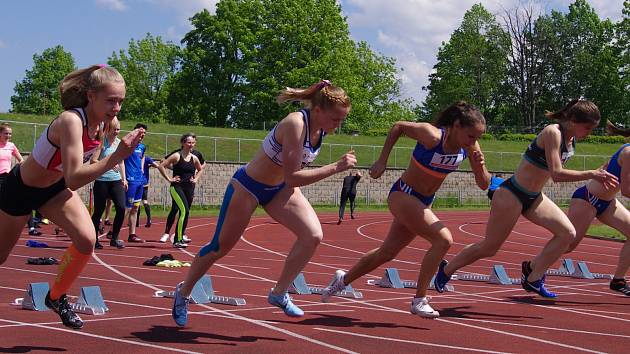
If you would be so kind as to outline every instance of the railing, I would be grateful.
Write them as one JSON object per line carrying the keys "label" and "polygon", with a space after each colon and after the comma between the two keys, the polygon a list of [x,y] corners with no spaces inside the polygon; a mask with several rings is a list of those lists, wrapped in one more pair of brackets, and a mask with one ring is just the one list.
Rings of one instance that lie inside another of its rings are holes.
{"label": "railing", "polygon": [[[202,152],[207,162],[233,162],[244,163],[250,161],[261,146],[262,139],[229,138],[225,137],[197,136],[197,142],[196,149]],[[358,160],[358,165],[364,167],[369,166],[377,159],[381,149],[381,145],[339,144],[323,143],[320,155],[315,163],[321,165],[332,163],[349,150],[354,150]],[[43,124],[14,121],[7,121],[12,124],[13,134],[12,140],[21,151],[30,151],[47,125]],[[172,134],[148,132],[144,140],[149,156],[159,158],[171,151],[180,148],[180,134]],[[514,171],[520,162],[522,153],[508,152],[484,151],[486,164],[491,171]],[[609,155],[576,155],[569,161],[567,168],[578,170],[595,169],[607,161]],[[408,165],[413,147],[394,147],[388,161],[388,168],[404,168]],[[460,168],[464,170],[471,170],[467,159]]]}

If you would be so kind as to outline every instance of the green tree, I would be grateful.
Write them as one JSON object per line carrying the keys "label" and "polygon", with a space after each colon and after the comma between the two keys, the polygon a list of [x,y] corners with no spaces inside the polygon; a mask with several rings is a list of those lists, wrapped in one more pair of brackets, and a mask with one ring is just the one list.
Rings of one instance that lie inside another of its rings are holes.
{"label": "green tree", "polygon": [[56,114],[62,111],[59,95],[58,86],[60,82],[67,74],[76,69],[73,57],[71,53],[65,51],[61,45],[44,50],[41,54],[33,54],[33,66],[31,70],[26,70],[25,77],[21,82],[16,82],[14,89],[15,95],[11,95],[12,112],[32,114]]}
{"label": "green tree", "polygon": [[352,99],[354,107],[344,128],[355,130],[365,130],[375,123],[387,120],[400,119],[400,114],[406,112],[407,102],[393,98],[398,93],[399,87],[393,60],[376,54],[364,43],[354,43],[350,38],[347,24],[335,0],[223,0],[218,3],[215,16],[204,10],[191,18],[193,29],[182,39],[185,46],[182,58],[182,70],[177,76],[169,100],[174,119],[180,122],[202,122],[209,125],[261,128],[263,121],[277,120],[296,107],[279,107],[274,98],[283,87],[305,87],[322,79],[328,79],[348,92]]}
{"label": "green tree", "polygon": [[565,14],[555,11],[541,19],[549,29],[546,40],[551,47],[550,59],[545,66],[546,79],[541,97],[540,105],[551,111],[560,108],[568,101],[577,97],[584,96],[597,104],[604,118],[615,117],[621,115],[620,104],[627,94],[619,74],[622,61],[614,45],[614,27],[610,20],[601,20],[595,11],[586,0],[576,0],[569,8],[569,12]]}
{"label": "green tree", "polygon": [[620,22],[616,25],[615,32],[616,45],[615,49],[621,59],[620,68],[621,85],[624,89],[625,97],[619,102],[620,114],[618,117],[611,117],[612,120],[626,124],[626,125],[630,123],[630,1],[626,0],[623,4],[623,17]]}
{"label": "green tree", "polygon": [[457,100],[465,100],[478,106],[484,113],[489,124],[501,119],[501,111],[507,72],[507,57],[510,46],[510,35],[504,31],[497,22],[495,16],[490,13],[480,4],[475,4],[465,14],[461,25],[451,36],[449,41],[442,44],[438,52],[437,63],[434,67],[434,72],[429,77],[430,84],[424,89],[429,91],[421,111],[423,119],[429,119],[435,113]]}
{"label": "green tree", "polygon": [[179,53],[179,47],[171,43],[164,43],[160,37],[154,37],[149,33],[141,40],[130,40],[127,51],[120,50],[118,56],[115,52],[108,60],[108,64],[117,69],[125,77],[127,93],[123,111],[119,114],[120,118],[144,121],[164,121],[168,115],[166,102],[168,95],[169,81],[174,75],[176,71],[177,57]]}

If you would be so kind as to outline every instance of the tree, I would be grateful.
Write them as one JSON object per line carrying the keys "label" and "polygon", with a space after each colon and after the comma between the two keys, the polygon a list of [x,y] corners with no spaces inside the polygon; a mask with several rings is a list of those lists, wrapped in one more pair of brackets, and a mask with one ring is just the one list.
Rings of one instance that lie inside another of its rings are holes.
{"label": "tree", "polygon": [[395,99],[399,89],[399,83],[394,74],[396,70],[392,59],[378,56],[364,43],[356,43],[351,40],[347,24],[336,1],[332,0],[224,0],[218,3],[215,16],[204,10],[191,18],[193,28],[183,39],[182,69],[176,78],[169,105],[177,122],[202,122],[209,125],[260,128],[263,121],[277,120],[296,107],[276,105],[275,97],[283,87],[305,87],[322,79],[328,79],[348,92],[353,102],[353,109],[343,129],[362,130],[369,129],[368,125],[388,119],[400,119],[400,111],[406,112],[406,102]]}
{"label": "tree", "polygon": [[61,81],[67,74],[76,69],[71,53],[65,51],[61,45],[44,50],[41,55],[37,54],[33,55],[33,66],[31,70],[26,70],[25,78],[20,82],[16,82],[14,89],[15,95],[11,95],[12,112],[32,114],[56,114],[62,112],[62,107],[60,101],[58,86]]}
{"label": "tree", "polygon": [[434,72],[429,77],[430,84],[424,89],[429,92],[422,108],[422,119],[428,119],[436,112],[441,110],[455,101],[464,100],[476,105],[480,108],[490,123],[500,119],[503,92],[507,71],[507,54],[510,44],[510,37],[497,23],[495,17],[480,4],[476,4],[465,13],[462,23],[459,28],[455,30],[448,42],[442,44],[438,52],[437,62],[434,68]]}
{"label": "tree", "polygon": [[616,25],[615,32],[616,45],[615,49],[621,60],[620,69],[621,85],[624,89],[625,96],[619,104],[619,116],[610,118],[612,120],[626,124],[626,125],[630,123],[630,1],[626,0],[623,4],[624,7],[622,11],[623,17],[621,21]]}
{"label": "tree", "polygon": [[164,43],[160,37],[154,37],[148,33],[145,38],[137,41],[130,40],[127,52],[120,50],[117,56],[115,52],[108,60],[108,64],[117,69],[125,79],[127,93],[123,111],[119,114],[119,118],[145,121],[164,121],[168,115],[168,111],[166,103],[169,81],[174,75],[177,69],[176,65],[179,52],[179,47],[171,43]]}

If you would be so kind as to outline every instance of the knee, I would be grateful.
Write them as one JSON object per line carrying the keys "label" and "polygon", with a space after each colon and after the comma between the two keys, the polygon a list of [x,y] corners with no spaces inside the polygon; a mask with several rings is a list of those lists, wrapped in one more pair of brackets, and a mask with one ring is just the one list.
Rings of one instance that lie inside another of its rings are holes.
{"label": "knee", "polygon": [[434,249],[438,249],[442,251],[447,252],[453,244],[453,239],[451,233],[447,231],[441,233],[435,237],[434,237],[432,242],[432,246]]}
{"label": "knee", "polygon": [[477,245],[478,249],[478,253],[481,258],[486,258],[495,256],[498,252],[500,248],[500,245],[488,244],[486,244],[482,243]]}
{"label": "knee", "polygon": [[96,235],[83,235],[80,237],[76,237],[73,241],[73,243],[75,247],[80,253],[85,254],[90,254],[93,252],[95,243],[96,241]]}
{"label": "knee", "polygon": [[577,234],[575,229],[574,228],[570,228],[561,233],[555,236],[557,237],[565,244],[567,248],[577,239]]}
{"label": "knee", "polygon": [[301,239],[302,244],[310,248],[314,248],[318,246],[321,242],[323,239],[323,233],[321,232],[315,232],[309,236]]}

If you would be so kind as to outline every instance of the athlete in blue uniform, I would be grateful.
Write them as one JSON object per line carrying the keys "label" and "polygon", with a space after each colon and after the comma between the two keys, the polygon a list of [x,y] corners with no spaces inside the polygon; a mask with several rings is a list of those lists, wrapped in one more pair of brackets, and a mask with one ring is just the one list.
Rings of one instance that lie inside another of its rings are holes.
{"label": "athlete in blue uniform", "polygon": [[530,144],[519,166],[513,176],[501,184],[492,199],[491,208],[484,241],[466,246],[449,264],[445,260],[441,263],[434,282],[437,291],[442,292],[445,285],[455,271],[482,258],[494,256],[509,235],[521,214],[535,224],[543,227],[552,232],[553,237],[533,260],[523,262],[521,282],[523,288],[529,292],[535,292],[544,297],[552,298],[557,296],[546,289],[544,273],[566,250],[576,233],[574,227],[561,209],[541,192],[543,188],[550,178],[555,182],[579,181],[594,178],[609,187],[616,187],[617,183],[616,177],[602,169],[585,171],[568,170],[563,167],[567,160],[574,154],[575,140],[586,137],[600,122],[600,114],[598,108],[591,102],[581,99],[570,101],[561,111],[546,113],[549,118],[558,120],[559,123],[546,126]]}
{"label": "athlete in blue uniform", "polygon": [[260,204],[270,216],[295,234],[297,239],[286,259],[284,267],[277,283],[268,296],[268,303],[281,308],[288,316],[298,317],[303,315],[303,311],[293,304],[287,292],[288,287],[309,261],[324,235],[316,213],[298,187],[308,185],[353,167],[357,163],[353,152],[346,153],[335,163],[312,169],[303,169],[317,157],[325,134],[339,127],[350,111],[350,100],[343,89],[333,86],[327,81],[322,81],[304,89],[285,89],[276,100],[280,103],[290,101],[303,101],[307,108],[291,113],[277,124],[266,137],[261,148],[250,163],[238,169],[227,188],[214,235],[211,241],[202,248],[195,258],[184,282],[180,283],[176,289],[173,310],[173,318],[180,327],[187,323],[188,298],[194,285],[216,261],[227,254],[235,245],[244,231],[254,210]]}
{"label": "athlete in blue uniform", "polygon": [[497,174],[491,177],[490,183],[488,189],[487,195],[490,200],[491,200],[494,194],[494,193],[505,180],[502,174],[498,173]]}
{"label": "athlete in blue uniform", "polygon": [[[127,182],[126,199],[125,205],[127,210],[128,223],[129,231],[128,242],[142,243],[145,241],[136,235],[136,224],[137,212],[142,198],[144,183],[144,175],[143,171],[144,167],[144,160],[146,149],[145,145],[140,143],[129,157],[125,159],[125,170]],[[145,132],[147,130],[147,126],[143,123],[139,123],[133,128],[136,129],[142,128]]]}
{"label": "athlete in blue uniform", "polygon": [[[596,217],[603,223],[621,232],[626,238],[630,238],[630,213],[622,203],[618,201],[615,197],[619,191],[624,197],[630,197],[630,144],[624,144],[613,154],[608,163],[606,170],[618,178],[619,184],[618,188],[612,189],[605,188],[598,180],[591,180],[584,186],[577,189],[573,195],[570,205],[568,215],[576,230],[576,237],[569,247],[567,253],[573,251],[581,241],[586,233],[592,221]],[[630,242],[626,241],[620,252],[618,264],[610,284],[611,289],[630,296],[630,288],[626,282],[625,276],[630,266]],[[624,130],[616,128],[608,121],[608,132],[612,135],[630,136],[630,130]]]}
{"label": "athlete in blue uniform", "polygon": [[385,170],[389,155],[395,143],[403,134],[417,141],[409,167],[392,187],[388,199],[389,208],[394,217],[387,236],[381,246],[367,253],[346,273],[340,269],[336,271],[333,283],[325,289],[321,300],[325,302],[333,295],[355,280],[391,260],[418,235],[430,242],[431,246],[424,257],[419,274],[416,294],[411,304],[411,313],[423,317],[432,318],[439,317],[439,312],[430,307],[426,293],[432,277],[442,259],[453,242],[451,233],[436,216],[430,208],[436,194],[448,174],[456,170],[465,158],[470,157],[470,161],[477,185],[482,189],[486,189],[491,177],[485,167],[483,155],[477,141],[485,130],[485,119],[477,108],[464,102],[457,102],[441,112],[433,125],[428,123],[399,122],[394,125],[389,133],[380,156],[370,169],[370,177],[379,178]]}

